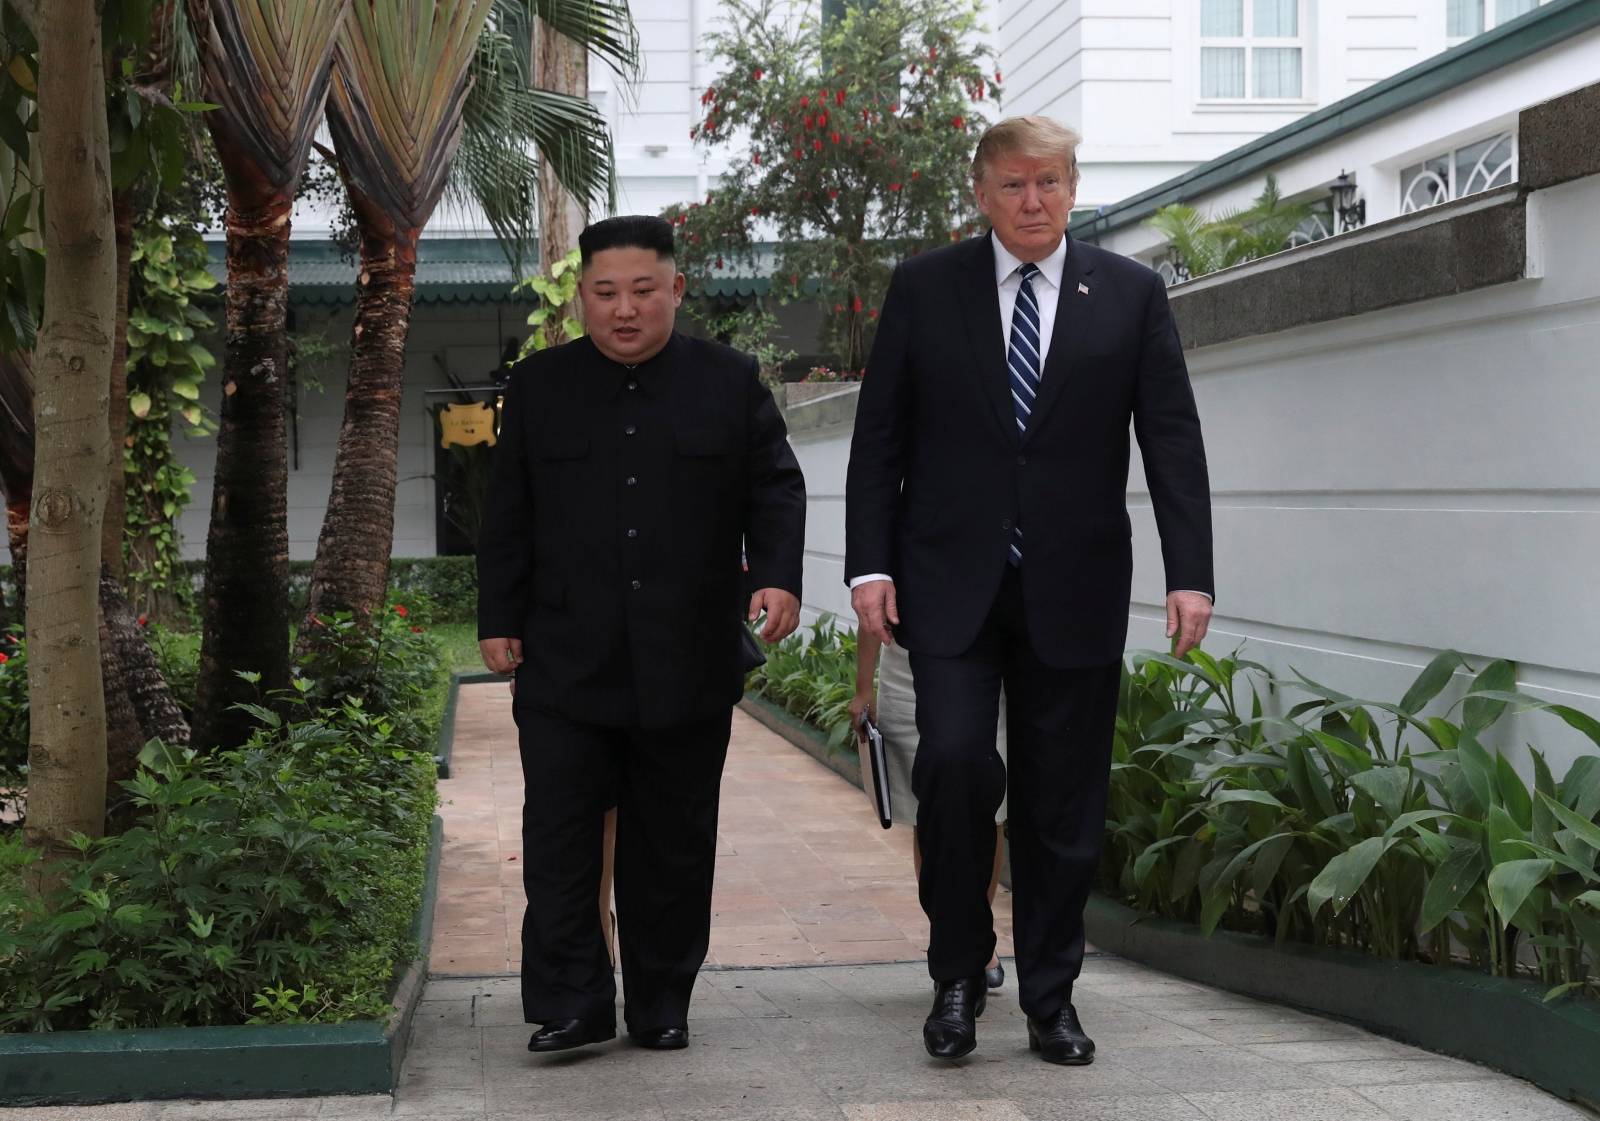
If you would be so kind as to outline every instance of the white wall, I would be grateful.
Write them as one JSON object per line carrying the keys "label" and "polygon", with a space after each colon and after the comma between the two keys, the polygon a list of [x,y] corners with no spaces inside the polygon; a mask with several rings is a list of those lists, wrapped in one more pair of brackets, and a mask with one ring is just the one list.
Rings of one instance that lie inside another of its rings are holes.
{"label": "white wall", "polygon": [[[1593,421],[1600,409],[1600,263],[1592,216],[1600,206],[1600,176],[1535,193],[1528,204],[1530,279],[1337,321],[1193,350],[1187,356],[1205,433],[1213,492],[1218,600],[1207,649],[1224,653],[1243,642],[1247,656],[1285,673],[1292,667],[1343,692],[1397,701],[1418,671],[1440,649],[1459,649],[1477,666],[1497,656],[1517,661],[1521,686],[1541,697],[1600,714],[1600,608],[1595,601],[1595,557],[1600,555],[1600,455],[1594,451]],[[842,582],[842,477],[848,452],[848,424],[796,436],[811,491],[805,597],[807,616],[832,609],[854,625]],[[1163,649],[1164,576],[1147,492],[1136,456],[1129,491],[1136,560],[1129,646]],[[1529,713],[1506,721],[1497,745],[1521,765],[1529,742],[1547,752],[1558,775],[1577,753],[1595,749],[1553,717]]]}
{"label": "white wall", "polygon": [[[1400,214],[1403,169],[1456,146],[1507,131],[1514,133],[1519,111],[1593,82],[1600,69],[1600,28],[1596,28],[1490,73],[1297,156],[1272,169],[1286,197],[1326,196],[1328,186],[1343,169],[1352,173],[1365,202],[1368,225]],[[1140,222],[1110,232],[1099,240],[1103,246],[1147,261],[1163,248],[1163,237]],[[1262,190],[1263,174],[1187,201],[1205,213],[1246,206]],[[1092,171],[1085,169],[1084,184],[1091,182]]]}
{"label": "white wall", "polygon": [[[999,45],[1008,115],[1037,113],[1055,117],[1077,128],[1085,138],[1078,154],[1084,173],[1077,202],[1080,207],[1107,206],[1142,191],[1392,75],[1460,41],[1445,38],[1445,0],[1301,0],[1304,97],[1298,101],[1207,103],[1199,98],[1199,5],[1197,0],[1003,0],[999,5]],[[1579,74],[1566,89],[1593,80]]]}

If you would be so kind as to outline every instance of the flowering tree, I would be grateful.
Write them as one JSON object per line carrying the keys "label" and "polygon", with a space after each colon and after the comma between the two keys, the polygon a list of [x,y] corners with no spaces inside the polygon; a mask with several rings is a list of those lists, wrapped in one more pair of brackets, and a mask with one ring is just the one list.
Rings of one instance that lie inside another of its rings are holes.
{"label": "flowering tree", "polygon": [[983,106],[998,102],[1000,74],[985,66],[977,0],[850,0],[839,19],[796,18],[786,0],[729,0],[726,30],[709,36],[707,45],[720,73],[702,97],[704,117],[690,135],[705,148],[730,148],[732,170],[702,202],[670,208],[665,215],[676,224],[683,268],[696,281],[755,266],[759,238],[776,238],[773,291],[781,301],[815,295],[825,310],[829,345],[843,369],[857,372],[864,364],[873,324],[894,263],[907,256],[961,238],[978,228],[968,180],[971,153],[984,126]]}

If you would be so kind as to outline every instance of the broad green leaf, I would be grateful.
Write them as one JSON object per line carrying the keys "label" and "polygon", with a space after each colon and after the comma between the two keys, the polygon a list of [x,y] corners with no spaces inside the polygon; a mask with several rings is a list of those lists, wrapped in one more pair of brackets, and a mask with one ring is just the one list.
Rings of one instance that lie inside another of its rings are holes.
{"label": "broad green leaf", "polygon": [[1313,880],[1307,894],[1307,904],[1312,915],[1316,916],[1325,903],[1333,902],[1333,915],[1339,915],[1354,898],[1384,853],[1393,842],[1379,837],[1370,837],[1334,857]]}
{"label": "broad green leaf", "polygon": [[1586,843],[1600,850],[1600,825],[1580,815],[1549,796],[1542,793],[1538,796],[1557,819]]}
{"label": "broad green leaf", "polygon": [[1245,802],[1286,810],[1290,809],[1282,802],[1268,791],[1249,789],[1227,789],[1214,794],[1209,801],[1215,804],[1225,804]]}
{"label": "broad green leaf", "polygon": [[1488,890],[1491,901],[1502,922],[1509,925],[1535,888],[1549,875],[1553,867],[1552,861],[1542,859],[1518,859],[1496,864],[1488,876]]}
{"label": "broad green leaf", "polygon": [[1491,861],[1496,865],[1517,858],[1521,851],[1509,843],[1513,841],[1529,841],[1527,834],[1502,806],[1492,806],[1484,821]]}
{"label": "broad green leaf", "polygon": [[1514,820],[1525,830],[1530,830],[1533,824],[1532,801],[1526,786],[1508,759],[1502,754],[1495,755],[1496,785],[1501,802]]}
{"label": "broad green leaf", "polygon": [[1493,760],[1475,737],[1464,729],[1457,748],[1457,758],[1462,767],[1464,774],[1480,804],[1486,808],[1496,804]]}
{"label": "broad green leaf", "polygon": [[1133,868],[1133,876],[1135,884],[1142,886],[1166,847],[1191,839],[1184,836],[1165,837],[1146,847],[1135,860]]}
{"label": "broad green leaf", "polygon": [[1459,845],[1435,871],[1426,889],[1419,921],[1419,933],[1428,933],[1457,910],[1462,900],[1482,881],[1483,857],[1481,848],[1476,845]]}
{"label": "broad green leaf", "polygon": [[1403,812],[1406,795],[1409,789],[1412,775],[1410,769],[1402,766],[1375,767],[1351,777],[1351,784],[1366,794],[1383,809],[1392,820]]}
{"label": "broad green leaf", "polygon": [[129,394],[127,399],[131,414],[136,417],[142,419],[148,416],[152,403],[151,399],[147,393],[137,391]]}
{"label": "broad green leaf", "polygon": [[1251,888],[1258,899],[1265,899],[1286,857],[1292,849],[1296,838],[1294,834],[1284,833],[1273,837],[1262,843],[1251,870]]}
{"label": "broad green leaf", "polygon": [[1463,729],[1475,733],[1486,729],[1498,720],[1507,707],[1507,702],[1496,695],[1516,688],[1515,667],[1504,659],[1489,663],[1476,677],[1464,702],[1462,722]]}

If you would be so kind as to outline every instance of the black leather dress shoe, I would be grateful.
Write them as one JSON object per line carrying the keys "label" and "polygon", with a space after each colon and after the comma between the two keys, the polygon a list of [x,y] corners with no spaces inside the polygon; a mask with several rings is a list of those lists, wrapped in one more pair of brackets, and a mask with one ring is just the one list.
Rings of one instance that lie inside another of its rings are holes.
{"label": "black leather dress shoe", "polygon": [[1005,979],[1005,974],[1003,963],[997,960],[994,965],[986,968],[985,975],[986,987],[991,990],[1000,988],[1003,984]]}
{"label": "black leather dress shoe", "polygon": [[931,1057],[954,1060],[972,1052],[976,1045],[975,1020],[985,1010],[986,978],[981,974],[974,977],[936,983],[933,1007],[923,1029],[924,1045]]}
{"label": "black leather dress shoe", "polygon": [[1040,1053],[1045,1061],[1061,1065],[1087,1065],[1093,1061],[1096,1044],[1084,1033],[1073,1004],[1067,1003],[1056,1014],[1042,1020],[1029,1017],[1027,1023],[1030,1049]]}
{"label": "black leather dress shoe", "polygon": [[686,1029],[681,1027],[666,1027],[629,1032],[629,1037],[636,1045],[655,1050],[672,1050],[683,1049],[688,1046],[688,1034]]}
{"label": "black leather dress shoe", "polygon": [[616,1034],[614,1025],[595,1024],[579,1019],[560,1019],[548,1022],[533,1033],[529,1041],[528,1050],[532,1052],[553,1052],[614,1039]]}

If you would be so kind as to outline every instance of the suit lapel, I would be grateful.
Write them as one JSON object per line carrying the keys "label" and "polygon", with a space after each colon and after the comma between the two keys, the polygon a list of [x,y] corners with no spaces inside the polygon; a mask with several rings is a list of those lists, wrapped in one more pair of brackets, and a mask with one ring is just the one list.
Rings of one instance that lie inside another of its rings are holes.
{"label": "suit lapel", "polygon": [[1069,239],[1049,351],[1045,360],[1038,397],[1031,416],[1025,440],[1031,440],[1042,427],[1075,367],[1074,357],[1081,352],[1083,342],[1092,328],[1095,286],[1090,278],[1094,268],[1082,249]]}
{"label": "suit lapel", "polygon": [[968,243],[971,247],[961,271],[959,301],[965,315],[971,362],[1000,431],[1010,443],[1017,444],[1019,439],[1010,392],[1005,339],[995,278],[995,263],[991,234],[986,234]]}

